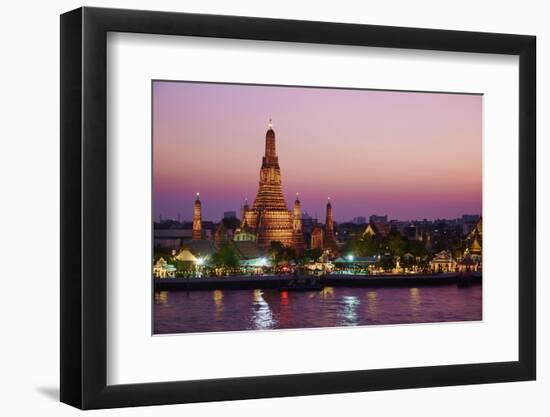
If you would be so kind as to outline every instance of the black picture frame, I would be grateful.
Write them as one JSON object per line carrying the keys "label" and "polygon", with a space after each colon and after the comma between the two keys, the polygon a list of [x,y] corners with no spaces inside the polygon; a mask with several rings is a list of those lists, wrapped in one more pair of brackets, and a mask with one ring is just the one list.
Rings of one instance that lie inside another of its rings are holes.
{"label": "black picture frame", "polygon": [[[532,36],[288,20],[163,12],[92,8],[84,7],[61,15],[61,311],[61,401],[79,408],[88,409],[275,397],[532,380],[536,378],[536,135],[535,128],[536,88],[536,38]],[[107,386],[107,284],[106,280],[107,234],[107,180],[106,42],[108,32],[121,32],[344,45],[518,55],[519,59],[519,307],[519,361],[505,362],[265,376]]]}

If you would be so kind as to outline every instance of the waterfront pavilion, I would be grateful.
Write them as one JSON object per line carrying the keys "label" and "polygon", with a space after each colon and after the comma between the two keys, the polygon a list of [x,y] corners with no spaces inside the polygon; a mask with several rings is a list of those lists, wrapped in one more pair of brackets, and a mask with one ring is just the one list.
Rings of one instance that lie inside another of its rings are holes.
{"label": "waterfront pavilion", "polygon": [[456,262],[451,255],[450,251],[443,250],[435,255],[435,256],[430,263],[430,267],[432,272],[441,273],[454,272],[456,268]]}
{"label": "waterfront pavilion", "polygon": [[155,264],[153,268],[153,275],[157,278],[171,278],[175,276],[176,271],[176,267],[172,265],[167,263],[165,259],[161,257]]}
{"label": "waterfront pavilion", "polygon": [[365,274],[369,273],[375,266],[379,260],[379,256],[363,257],[347,256],[345,257],[340,257],[333,261],[337,271],[342,273]]}

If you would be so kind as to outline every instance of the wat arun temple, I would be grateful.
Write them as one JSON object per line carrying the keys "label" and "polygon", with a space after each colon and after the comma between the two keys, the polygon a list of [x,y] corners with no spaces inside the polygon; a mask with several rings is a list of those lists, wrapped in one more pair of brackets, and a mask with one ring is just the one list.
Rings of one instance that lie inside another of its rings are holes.
{"label": "wat arun temple", "polygon": [[[297,253],[302,253],[306,248],[302,226],[302,219],[301,204],[297,194],[292,210],[289,210],[283,194],[282,185],[281,171],[276,150],[276,136],[270,119],[265,137],[265,151],[260,170],[258,193],[251,207],[246,200],[242,208],[242,217],[240,225],[235,231],[233,238],[235,242],[255,242],[258,248],[264,250],[268,249],[273,241],[277,241],[286,246],[292,247]],[[337,246],[334,231],[334,223],[330,199],[327,204],[326,219],[324,230],[319,224],[312,232],[311,247],[325,250],[335,255],[337,254]],[[194,208],[193,231],[193,239],[197,240],[202,238],[201,228],[202,218],[201,202],[198,194]]]}

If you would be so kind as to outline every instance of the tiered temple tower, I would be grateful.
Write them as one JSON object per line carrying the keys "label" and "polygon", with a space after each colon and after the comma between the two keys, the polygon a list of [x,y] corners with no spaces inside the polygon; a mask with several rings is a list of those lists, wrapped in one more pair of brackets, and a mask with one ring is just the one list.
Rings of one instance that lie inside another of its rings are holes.
{"label": "tiered temple tower", "polygon": [[293,209],[293,227],[292,246],[298,253],[302,253],[306,248],[303,236],[302,227],[302,222],[301,205],[297,192],[296,198]]}
{"label": "tiered temple tower", "polygon": [[272,241],[279,241],[287,246],[293,246],[293,221],[292,214],[288,209],[282,191],[281,174],[276,149],[275,133],[270,119],[265,138],[265,153],[262,160],[258,193],[252,207],[245,212],[244,220],[249,227],[256,232],[258,246],[264,248],[268,248]]}
{"label": "tiered temple tower", "polygon": [[202,214],[200,196],[197,191],[194,207],[193,223],[192,230],[192,240],[198,240],[202,239]]}
{"label": "tiered temple tower", "polygon": [[327,201],[326,210],[325,238],[324,246],[326,250],[328,250],[334,255],[338,253],[338,249],[335,236],[334,227],[333,215],[331,201],[330,203],[330,196]]}

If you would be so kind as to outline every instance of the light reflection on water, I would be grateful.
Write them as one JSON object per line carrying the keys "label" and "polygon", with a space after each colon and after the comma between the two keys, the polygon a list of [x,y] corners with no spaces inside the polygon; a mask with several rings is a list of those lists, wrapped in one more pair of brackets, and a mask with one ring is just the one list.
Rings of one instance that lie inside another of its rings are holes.
{"label": "light reflection on water", "polygon": [[343,298],[344,306],[344,310],[343,314],[345,319],[345,325],[357,325],[357,314],[356,310],[359,303],[359,301],[356,296],[344,296]]}
{"label": "light reflection on water", "polygon": [[157,291],[159,292],[155,292],[155,304],[166,304],[168,301],[168,291]]}
{"label": "light reflection on water", "polygon": [[367,314],[372,317],[376,316],[377,314],[377,295],[376,291],[368,291],[367,294]]}
{"label": "light reflection on water", "polygon": [[155,292],[154,303],[154,334],[174,333],[304,328],[386,324],[396,324],[482,320],[482,289],[480,284],[464,289],[449,284],[448,286],[413,288],[358,288],[326,287],[320,291],[299,292],[272,290],[238,290],[192,291],[188,292],[166,291]]}
{"label": "light reflection on water", "polygon": [[415,287],[416,288],[410,288],[410,296],[409,301],[410,305],[411,313],[415,318],[421,307],[421,296],[420,291],[419,289]]}
{"label": "light reflection on water", "polygon": [[256,329],[260,330],[273,328],[276,323],[271,312],[269,305],[262,297],[263,291],[258,289],[253,291],[252,321],[253,324],[252,329]]}
{"label": "light reflection on water", "polygon": [[212,298],[214,302],[215,308],[215,317],[216,319],[220,319],[223,315],[224,308],[223,299],[223,292],[220,290],[214,290],[212,293]]}

